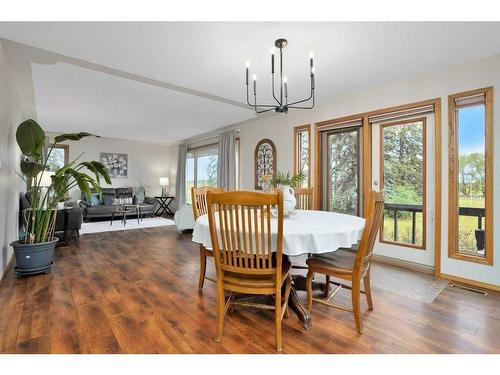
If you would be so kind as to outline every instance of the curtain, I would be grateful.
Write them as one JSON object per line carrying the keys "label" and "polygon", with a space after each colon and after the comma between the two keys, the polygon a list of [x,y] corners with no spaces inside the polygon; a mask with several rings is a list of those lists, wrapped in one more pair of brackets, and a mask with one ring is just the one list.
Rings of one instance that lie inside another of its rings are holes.
{"label": "curtain", "polygon": [[179,145],[178,152],[177,168],[176,185],[177,204],[179,209],[186,203],[186,162],[187,148],[187,144],[183,144]]}
{"label": "curtain", "polygon": [[228,190],[236,190],[236,156],[235,152],[236,142],[236,131],[232,131],[226,132],[220,135],[219,140],[218,168],[217,173],[218,186]]}

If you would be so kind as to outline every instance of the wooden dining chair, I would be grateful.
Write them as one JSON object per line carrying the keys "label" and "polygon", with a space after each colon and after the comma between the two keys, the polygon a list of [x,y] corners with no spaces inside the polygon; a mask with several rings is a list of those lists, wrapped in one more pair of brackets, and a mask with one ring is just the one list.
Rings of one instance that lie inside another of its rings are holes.
{"label": "wooden dining chair", "polygon": [[[224,318],[229,308],[233,306],[240,306],[274,310],[275,319],[276,351],[282,351],[282,345],[281,322],[287,310],[291,285],[290,272],[290,263],[282,254],[283,230],[283,193],[237,192],[213,193],[209,191],[207,195],[209,218],[209,225],[217,275],[217,301],[216,342],[220,342],[222,337]],[[274,306],[234,298],[235,293],[257,295],[273,295],[275,300]],[[277,206],[277,220],[272,218],[271,210],[273,206]],[[276,230],[272,232],[271,220],[276,220]],[[282,293],[283,283],[285,285],[283,298]],[[227,300],[224,294],[228,293]]]}
{"label": "wooden dining chair", "polygon": [[313,208],[313,189],[311,188],[297,188],[295,189],[294,189],[296,201],[296,209],[305,210],[312,210]]}
{"label": "wooden dining chair", "polygon": [[[365,294],[369,309],[373,311],[373,305],[370,284],[370,273],[371,259],[375,240],[378,233],[382,217],[384,202],[384,193],[371,191],[369,196],[368,203],[367,217],[362,235],[357,252],[346,249],[341,249],[334,252],[326,254],[314,255],[306,261],[309,269],[306,279],[307,297],[307,309],[311,312],[313,302],[318,302],[336,308],[354,313],[356,327],[359,333],[363,333],[360,308],[360,293]],[[313,298],[312,283],[314,273],[320,273],[326,275],[326,279],[325,298]],[[331,303],[330,301],[333,297],[342,287],[351,289],[352,299],[352,308]],[[331,282],[329,277],[334,277],[350,281],[352,286],[350,287],[341,283]],[[335,290],[328,296],[330,283],[337,286]],[[363,280],[364,290],[361,290],[361,280]]]}
{"label": "wooden dining chair", "polygon": [[[223,188],[219,188],[204,186],[199,188],[192,187],[191,192],[192,204],[194,220],[196,221],[197,218],[208,213],[207,198],[206,199],[208,191],[217,192],[222,192],[225,190]],[[208,250],[202,245],[200,245],[200,265],[198,287],[199,292],[203,289],[204,281],[206,279],[215,282],[216,280],[212,278],[206,277],[206,268],[207,256],[213,257],[212,250]]]}

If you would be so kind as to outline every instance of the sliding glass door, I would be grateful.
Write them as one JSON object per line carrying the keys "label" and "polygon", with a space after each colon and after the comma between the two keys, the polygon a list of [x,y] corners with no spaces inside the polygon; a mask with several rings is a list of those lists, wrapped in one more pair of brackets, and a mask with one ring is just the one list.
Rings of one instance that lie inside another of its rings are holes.
{"label": "sliding glass door", "polygon": [[217,174],[218,152],[218,147],[208,147],[206,148],[201,148],[190,150],[188,151],[186,161],[186,199],[187,203],[191,204],[191,188],[204,186],[217,187]]}
{"label": "sliding glass door", "polygon": [[361,127],[349,127],[347,128],[341,128],[322,132],[323,168],[322,208],[329,211],[355,215],[360,215],[361,209]]}

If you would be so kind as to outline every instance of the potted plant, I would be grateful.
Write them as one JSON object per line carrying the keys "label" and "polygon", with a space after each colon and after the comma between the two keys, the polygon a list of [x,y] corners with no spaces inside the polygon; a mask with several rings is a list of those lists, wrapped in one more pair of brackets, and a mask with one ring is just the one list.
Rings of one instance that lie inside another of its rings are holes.
{"label": "potted plant", "polygon": [[306,175],[304,171],[301,171],[295,175],[290,176],[290,172],[285,173],[277,170],[276,176],[271,180],[271,184],[276,188],[283,190],[284,204],[284,210],[285,214],[292,213],[295,211],[296,204],[296,200],[294,194],[294,188],[299,187],[305,179]]}
{"label": "potted plant", "polygon": [[23,216],[25,228],[18,240],[11,243],[15,254],[18,274],[33,274],[49,271],[52,265],[53,255],[55,245],[58,240],[54,236],[55,224],[58,204],[70,189],[77,186],[89,198],[91,194],[91,187],[101,193],[100,180],[101,176],[109,185],[111,181],[106,169],[100,162],[94,161],[76,163],[83,154],[63,167],[54,172],[47,171],[47,162],[55,144],[65,141],[77,141],[92,134],[82,132],[78,133],[61,134],[55,137],[53,145],[44,156],[45,132],[34,120],[30,119],[19,124],[16,133],[17,143],[23,155],[20,165],[21,176],[27,184],[27,189],[31,194],[31,208],[23,212]]}

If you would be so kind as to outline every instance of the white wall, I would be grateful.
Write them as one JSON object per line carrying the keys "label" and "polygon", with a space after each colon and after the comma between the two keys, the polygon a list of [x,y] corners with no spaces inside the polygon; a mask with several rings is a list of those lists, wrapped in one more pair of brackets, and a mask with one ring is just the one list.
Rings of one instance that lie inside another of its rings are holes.
{"label": "white wall", "polygon": [[[106,152],[123,153],[128,154],[128,174],[127,178],[112,178],[112,187],[122,187],[139,186],[139,179],[145,187],[147,196],[153,196],[161,194],[161,188],[159,184],[159,177],[169,177],[172,190],[175,183],[175,176],[171,177],[170,174],[171,168],[170,163],[171,147],[166,145],[148,143],[100,137],[88,137],[76,142],[65,142],[69,147],[69,161],[73,160],[82,153],[85,153],[78,161],[89,161],[93,160],[100,161],[100,152]],[[76,199],[81,199],[81,195],[79,189],[74,188],[70,193],[70,197]],[[56,134],[50,132],[49,136],[52,141]],[[105,183],[101,187],[108,187]]]}
{"label": "white wall", "polygon": [[[277,151],[277,169],[282,170],[293,170],[293,127],[359,113],[440,97],[442,101],[442,148],[443,152],[442,165],[443,186],[442,199],[442,217],[441,272],[500,286],[500,237],[494,233],[494,266],[488,266],[447,258],[447,243],[448,161],[447,157],[448,143],[447,95],[488,86],[500,89],[500,55],[492,57],[443,71],[370,89],[360,93],[337,98],[334,102],[318,105],[313,111],[291,111],[286,115],[275,116],[256,120],[244,125],[240,126],[241,164],[241,185],[243,189],[253,189],[254,174],[253,169],[254,148],[261,138],[269,138],[275,143]],[[494,227],[500,229],[500,130],[497,125],[500,118],[500,93],[497,92],[494,98]],[[316,81],[317,91],[317,99],[321,102],[321,78],[319,74]],[[314,150],[314,139],[312,145]]]}
{"label": "white wall", "polygon": [[15,171],[19,169],[18,164],[20,160],[20,153],[15,140],[15,132],[18,124],[24,120],[18,105],[17,95],[10,79],[11,75],[6,56],[1,41],[0,44],[0,278],[2,277],[13,252],[9,244],[18,238],[19,195],[22,187],[22,180],[16,175]]}

